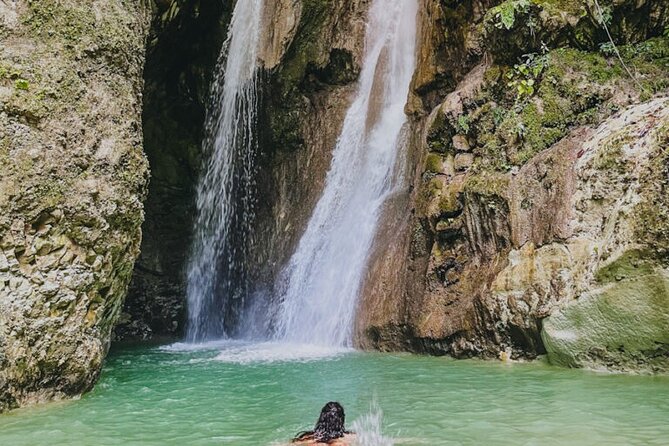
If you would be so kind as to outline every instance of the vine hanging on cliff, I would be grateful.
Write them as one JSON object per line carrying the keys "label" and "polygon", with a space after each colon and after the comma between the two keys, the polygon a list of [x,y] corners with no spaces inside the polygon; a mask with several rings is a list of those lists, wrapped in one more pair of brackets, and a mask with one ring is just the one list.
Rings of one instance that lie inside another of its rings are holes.
{"label": "vine hanging on cliff", "polygon": [[598,0],[593,0],[595,6],[597,10],[598,16],[596,19],[606,32],[610,44],[613,51],[617,57],[624,69],[641,91],[646,91],[646,90],[632,73],[624,61],[617,47],[609,30],[607,23],[610,23],[612,19],[610,11],[605,11],[601,6]]}

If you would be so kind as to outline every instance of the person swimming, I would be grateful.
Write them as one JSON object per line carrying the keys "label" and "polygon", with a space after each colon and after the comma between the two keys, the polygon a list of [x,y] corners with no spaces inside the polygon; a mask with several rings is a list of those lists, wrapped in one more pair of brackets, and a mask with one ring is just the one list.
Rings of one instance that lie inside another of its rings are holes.
{"label": "person swimming", "polygon": [[345,429],[345,413],[343,407],[337,402],[328,402],[322,409],[314,430],[301,432],[291,441],[292,444],[313,445],[325,444],[333,446],[346,446],[350,444],[349,440],[354,436],[354,433],[350,432]]}

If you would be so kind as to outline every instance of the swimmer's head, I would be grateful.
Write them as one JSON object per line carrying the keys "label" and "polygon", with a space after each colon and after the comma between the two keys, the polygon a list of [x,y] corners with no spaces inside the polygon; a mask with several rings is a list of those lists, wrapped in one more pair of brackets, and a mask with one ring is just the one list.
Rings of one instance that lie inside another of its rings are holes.
{"label": "swimmer's head", "polygon": [[323,442],[327,442],[331,440],[343,437],[346,433],[345,426],[345,413],[343,407],[337,402],[328,402],[322,409],[314,430],[314,439]]}

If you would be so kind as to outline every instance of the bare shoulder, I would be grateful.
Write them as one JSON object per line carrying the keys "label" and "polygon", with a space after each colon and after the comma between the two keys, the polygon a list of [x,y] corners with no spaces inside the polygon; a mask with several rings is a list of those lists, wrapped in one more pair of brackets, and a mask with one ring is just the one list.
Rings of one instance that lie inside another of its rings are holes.
{"label": "bare shoulder", "polygon": [[353,432],[348,434],[344,434],[346,435],[340,439],[335,440],[335,442],[331,443],[330,442],[330,446],[351,446],[355,443],[356,436]]}
{"label": "bare shoulder", "polygon": [[312,439],[296,440],[290,443],[291,445],[314,446],[353,446],[356,436],[352,434],[347,434],[343,437],[332,441],[328,443],[318,442]]}

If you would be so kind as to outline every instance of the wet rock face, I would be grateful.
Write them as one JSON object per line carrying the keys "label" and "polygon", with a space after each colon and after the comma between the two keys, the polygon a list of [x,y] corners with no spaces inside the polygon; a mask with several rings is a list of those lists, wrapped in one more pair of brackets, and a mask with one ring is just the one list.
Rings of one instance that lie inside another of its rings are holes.
{"label": "wet rock face", "polygon": [[597,368],[602,367],[619,371],[669,372],[669,266],[667,229],[665,217],[669,211],[666,192],[669,181],[669,162],[667,151],[669,136],[669,99],[663,98],[633,107],[600,125],[592,139],[584,144],[584,151],[574,166],[578,180],[574,194],[575,206],[572,236],[564,243],[570,254],[565,263],[573,277],[573,289],[565,289],[563,303],[543,321],[542,337],[551,361],[563,365]]}
{"label": "wet rock face", "polygon": [[109,1],[105,2],[48,1],[3,2],[0,8],[0,205],[0,411],[38,401],[80,394],[91,387],[99,372],[126,291],[139,246],[149,166],[142,150],[141,101],[143,57],[148,14],[142,2]]}
{"label": "wet rock face", "polygon": [[[666,132],[667,88],[669,76],[666,66],[667,37],[660,37],[669,23],[667,7],[663,1],[603,3],[607,25],[614,35],[626,64],[635,66],[637,79],[633,81],[618,62],[611,60],[599,17],[581,2],[526,2],[513,0],[496,4],[430,2],[423,11],[423,39],[433,40],[445,18],[469,13],[466,26],[449,30],[439,38],[451,39],[461,56],[452,71],[421,53],[414,85],[416,98],[411,101],[416,138],[412,150],[415,170],[411,187],[389,204],[364,289],[357,325],[358,342],[361,347],[408,350],[461,357],[474,356],[494,357],[510,349],[513,357],[532,357],[546,353],[553,362],[573,366],[600,367],[621,370],[666,371],[667,296],[664,279],[666,268],[665,225],[658,222],[668,209],[660,191],[668,181],[663,161],[648,164],[647,159],[664,160],[660,142]],[[632,256],[639,269],[607,280],[601,272]],[[645,326],[636,340],[630,335],[636,322]]]}
{"label": "wet rock face", "polygon": [[[669,211],[662,196],[667,180],[666,155],[661,147],[665,139],[669,114],[668,101],[664,98],[635,106],[605,121],[597,129],[578,132],[530,162],[514,177],[511,185],[515,246],[506,257],[507,265],[492,282],[489,298],[484,303],[499,320],[496,327],[506,329],[513,340],[513,333],[522,334],[546,348],[550,361],[571,366],[603,367],[619,370],[667,371],[666,336],[669,323],[665,282],[666,266],[666,244],[652,234],[658,216]],[[539,177],[531,173],[545,171],[540,164],[557,158],[564,160],[557,169],[561,175]],[[553,228],[538,219],[537,210],[552,217]],[[524,209],[519,200],[532,197],[533,202]],[[555,193],[559,200],[550,200],[550,193]],[[543,228],[547,231],[540,235],[535,228]]]}
{"label": "wet rock face", "polygon": [[485,49],[481,38],[480,25],[484,15],[489,8],[497,4],[500,0],[475,0],[462,2],[438,0],[420,0],[419,21],[419,36],[417,60],[417,68],[413,81],[413,88],[420,98],[426,110],[436,105],[443,92],[452,90],[463,76],[480,60]]}
{"label": "wet rock face", "polygon": [[157,337],[176,338],[183,332],[186,314],[185,295],[185,271],[194,217],[194,193],[201,163],[202,130],[209,99],[209,85],[222,43],[225,37],[233,3],[214,0],[182,1],[173,0],[157,3],[154,13],[147,45],[142,119],[144,134],[144,148],[150,165],[151,179],[146,203],[141,252],[135,267],[127,298],[114,336],[119,340],[141,340]]}
{"label": "wet rock face", "polygon": [[[266,1],[264,41],[260,52],[262,93],[259,120],[259,150],[257,156],[257,194],[254,245],[247,269],[253,273],[253,282],[267,288],[291,251],[318,198],[351,91],[359,71],[366,2],[340,0],[332,2],[288,0]],[[146,339],[154,337],[180,337],[183,332],[186,313],[185,292],[185,274],[194,215],[194,194],[201,161],[202,132],[212,71],[227,29],[233,3],[210,0],[192,2],[172,0],[157,3],[147,50],[143,119],[146,153],[152,168],[142,246],[120,322],[115,332],[117,339]]]}
{"label": "wet rock face", "polygon": [[[327,2],[312,0],[276,0],[274,7],[278,12],[271,16],[272,26],[282,25],[269,33],[272,38],[261,57],[264,69],[264,84],[259,122],[259,145],[257,183],[257,198],[254,244],[249,261],[253,284],[258,288],[253,300],[259,304],[274,284],[274,279],[293,251],[321,193],[333,150],[355,87],[361,63],[367,2],[363,0],[338,0]],[[261,327],[265,321],[258,321],[257,327]]]}
{"label": "wet rock face", "polygon": [[[208,81],[227,27],[232,4],[215,1],[184,2],[158,1],[149,12],[140,3],[96,2],[90,5],[60,1],[2,3],[0,86],[0,191],[0,310],[0,410],[49,399],[77,395],[89,389],[97,378],[115,323],[117,339],[180,335],[184,313],[184,270],[193,215],[194,186],[200,163],[201,130],[208,98]],[[317,198],[360,62],[365,2],[341,1],[326,5],[316,2],[277,2],[276,26],[280,26],[265,61],[265,82],[277,88],[277,96],[266,96],[268,115],[260,118],[263,130],[258,185],[261,197],[258,208],[258,239],[269,244],[254,257],[259,274],[272,273],[288,253]],[[139,252],[142,221],[146,210],[141,256],[133,271],[133,264]],[[120,312],[131,274],[132,282],[124,311]],[[152,180],[147,200],[148,158],[151,166]],[[285,110],[290,121],[276,119]],[[145,48],[148,62],[142,78]]]}

